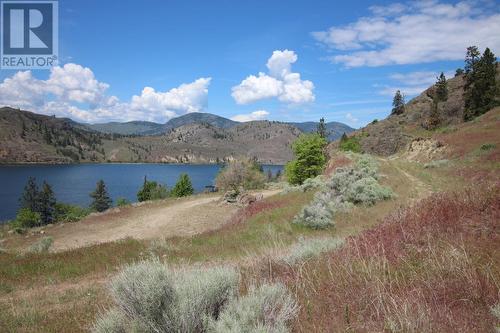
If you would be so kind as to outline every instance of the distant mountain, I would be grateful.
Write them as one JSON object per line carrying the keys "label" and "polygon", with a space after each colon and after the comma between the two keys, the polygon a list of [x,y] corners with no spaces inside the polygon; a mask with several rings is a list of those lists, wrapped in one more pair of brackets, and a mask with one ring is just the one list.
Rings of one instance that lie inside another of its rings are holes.
{"label": "distant mountain", "polygon": [[[207,124],[220,129],[228,129],[243,124],[214,114],[195,112],[170,119],[166,124],[160,124],[152,122],[138,121],[127,122],[125,123],[114,122],[99,124],[82,124],[82,126],[103,133],[114,133],[124,135],[138,135],[145,136],[166,134],[172,130],[186,125],[203,124]],[[336,140],[344,133],[351,133],[354,129],[342,123],[336,122],[330,122],[326,124],[329,135],[328,137],[330,141]],[[292,125],[299,129],[301,132],[308,133],[316,131],[319,122],[285,122],[284,124]]]}
{"label": "distant mountain", "polygon": [[[326,125],[328,136],[329,141],[333,141],[339,139],[343,133],[347,134],[354,131],[354,129],[347,125],[339,122],[327,122]],[[287,124],[289,124],[296,127],[300,130],[305,133],[310,133],[316,131],[319,123],[317,122],[291,122]]]}
{"label": "distant mountain", "polygon": [[219,116],[213,114],[207,113],[190,113],[174,118],[170,119],[163,127],[164,133],[184,125],[197,124],[208,124],[214,127],[223,129],[227,129],[235,126],[239,124],[238,122]]}
{"label": "distant mountain", "polygon": [[81,124],[85,127],[94,131],[105,133],[113,133],[125,135],[145,135],[145,133],[154,134],[162,132],[164,125],[152,122],[142,121],[132,121],[123,123],[117,122],[112,122],[96,124]]}
{"label": "distant mountain", "polygon": [[[181,117],[181,122],[177,121],[167,133],[160,135],[127,136],[114,133],[101,133],[102,127],[91,128],[68,119],[42,115],[22,110],[5,107],[0,109],[0,163],[68,163],[91,162],[152,162],[175,163],[219,163],[243,156],[256,157],[261,163],[282,164],[292,159],[291,144],[301,133],[296,127],[278,122],[260,121],[245,123],[237,123],[229,128],[221,128],[220,126],[228,127],[231,121],[217,116],[202,114],[200,119],[207,120],[199,123],[188,123],[200,118],[195,116]],[[151,126],[142,121],[114,125],[124,130],[127,126]],[[124,133],[131,133],[129,127]],[[183,122],[187,123],[173,128]],[[214,121],[217,126],[209,124]]]}

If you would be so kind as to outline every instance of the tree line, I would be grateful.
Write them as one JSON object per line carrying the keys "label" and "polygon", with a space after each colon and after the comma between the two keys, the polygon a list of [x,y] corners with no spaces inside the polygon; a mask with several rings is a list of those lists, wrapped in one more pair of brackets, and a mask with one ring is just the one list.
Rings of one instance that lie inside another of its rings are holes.
{"label": "tree line", "polygon": [[[20,208],[12,225],[17,231],[22,231],[22,229],[45,225],[57,222],[71,222],[79,220],[86,216],[93,211],[98,212],[102,212],[112,207],[113,201],[109,195],[105,182],[101,179],[96,184],[96,188],[89,195],[92,199],[89,208],[84,208],[59,202],[58,201],[52,188],[45,180],[40,189],[35,177],[29,177],[19,200]],[[145,177],[143,185],[139,190],[137,194],[138,201],[143,201],[161,199],[169,197],[180,197],[192,195],[195,192],[188,174],[182,173],[172,190],[168,191],[166,186],[160,184],[154,181],[150,181]],[[131,203],[123,198],[118,198],[116,203],[118,207]]]}
{"label": "tree line", "polygon": [[[469,121],[483,114],[494,107],[500,105],[499,99],[500,93],[500,89],[496,79],[497,60],[492,51],[487,47],[481,55],[477,46],[471,46],[466,49],[465,63],[464,68],[457,68],[455,76],[464,76],[465,83],[463,88],[464,106],[463,121]],[[442,71],[435,83],[432,93],[432,101],[431,110],[427,121],[424,127],[431,129],[436,128],[441,122],[438,106],[440,102],[445,102],[448,98],[448,94],[447,79]],[[399,115],[405,113],[405,95],[398,89],[393,97],[391,115]]]}

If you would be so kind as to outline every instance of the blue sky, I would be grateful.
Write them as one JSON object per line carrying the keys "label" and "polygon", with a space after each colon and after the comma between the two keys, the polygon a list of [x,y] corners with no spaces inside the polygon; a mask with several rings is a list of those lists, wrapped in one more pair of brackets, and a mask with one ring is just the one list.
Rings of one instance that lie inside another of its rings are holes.
{"label": "blue sky", "polygon": [[60,67],[51,70],[34,70],[30,72],[0,71],[0,103],[47,114],[70,117],[76,120],[92,122],[139,120],[166,121],[172,117],[195,111],[208,112],[239,120],[264,119],[287,121],[316,121],[321,117],[359,127],[376,118],[385,118],[390,111],[393,91],[401,88],[410,99],[432,83],[440,70],[451,76],[457,67],[462,66],[466,46],[476,44],[482,49],[488,45],[497,55],[500,51],[500,5],[494,1],[468,1],[464,2],[424,1],[396,3],[392,1],[154,1],[64,1],[59,2]]}

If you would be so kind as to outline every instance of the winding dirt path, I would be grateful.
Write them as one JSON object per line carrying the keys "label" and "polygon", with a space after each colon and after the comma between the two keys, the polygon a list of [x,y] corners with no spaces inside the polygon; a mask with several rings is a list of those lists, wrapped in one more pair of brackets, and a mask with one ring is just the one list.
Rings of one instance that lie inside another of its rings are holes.
{"label": "winding dirt path", "polygon": [[[221,205],[218,201],[220,196],[208,195],[200,195],[181,199],[168,199],[163,201],[151,202],[139,206],[116,209],[100,214],[90,216],[79,222],[62,224],[46,228],[43,234],[53,237],[54,241],[51,251],[60,251],[128,238],[142,239],[165,238],[180,236],[190,236],[207,231],[217,229],[228,221],[238,210],[238,205]],[[272,196],[280,191],[263,191],[264,197]]]}

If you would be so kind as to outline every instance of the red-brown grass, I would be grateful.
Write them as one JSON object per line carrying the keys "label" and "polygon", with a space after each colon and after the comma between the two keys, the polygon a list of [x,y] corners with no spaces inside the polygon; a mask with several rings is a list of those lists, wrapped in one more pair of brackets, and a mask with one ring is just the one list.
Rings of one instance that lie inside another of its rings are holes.
{"label": "red-brown grass", "polygon": [[500,255],[498,248],[500,237],[500,195],[499,184],[486,188],[474,188],[461,193],[445,194],[435,194],[411,207],[399,210],[388,217],[377,227],[349,239],[346,245],[340,250],[300,267],[278,267],[274,269],[274,279],[284,280],[296,293],[301,305],[301,310],[295,329],[302,332],[344,331],[369,332],[401,331],[406,332],[490,332],[494,330],[495,320],[490,312],[490,307],[499,302],[500,270]]}
{"label": "red-brown grass", "polygon": [[240,224],[246,221],[252,217],[258,214],[263,212],[272,210],[289,204],[288,200],[285,197],[280,200],[264,200],[255,202],[238,210],[232,217],[229,222],[224,225],[224,228],[229,228],[234,225]]}

